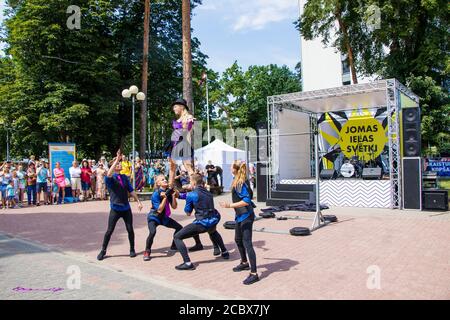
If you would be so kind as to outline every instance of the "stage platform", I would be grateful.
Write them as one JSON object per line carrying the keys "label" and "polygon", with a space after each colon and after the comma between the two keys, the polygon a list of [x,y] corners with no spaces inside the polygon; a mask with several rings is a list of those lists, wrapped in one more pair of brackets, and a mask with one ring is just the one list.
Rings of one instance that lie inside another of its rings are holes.
{"label": "stage platform", "polygon": [[[391,208],[391,185],[390,180],[372,180],[350,179],[340,179],[336,180],[320,180],[320,203],[331,206],[346,207],[380,208]],[[306,185],[315,185],[315,179],[282,179],[279,184]]]}

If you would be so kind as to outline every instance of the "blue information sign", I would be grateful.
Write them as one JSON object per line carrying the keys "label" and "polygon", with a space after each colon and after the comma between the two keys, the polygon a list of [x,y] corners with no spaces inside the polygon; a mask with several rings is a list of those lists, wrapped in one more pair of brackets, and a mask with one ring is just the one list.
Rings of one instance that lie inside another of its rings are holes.
{"label": "blue information sign", "polygon": [[53,172],[56,162],[60,162],[63,169],[67,178],[70,177],[69,173],[69,169],[72,165],[72,163],[76,158],[76,153],[75,144],[67,143],[49,143],[49,159],[52,175],[54,178]]}

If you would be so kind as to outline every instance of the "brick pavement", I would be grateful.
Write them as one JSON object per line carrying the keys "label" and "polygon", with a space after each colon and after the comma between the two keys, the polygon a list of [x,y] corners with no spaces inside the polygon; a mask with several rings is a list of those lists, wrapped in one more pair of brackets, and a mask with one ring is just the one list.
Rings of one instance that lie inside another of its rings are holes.
{"label": "brick pavement", "polygon": [[[53,250],[30,242],[0,234],[0,272],[2,279],[0,286],[0,299],[10,300],[29,299],[36,299],[40,300],[53,299],[97,300],[154,299],[224,299],[220,296],[208,295],[202,292],[178,287],[174,288],[150,278],[136,276],[125,273],[121,269],[104,266]],[[79,272],[80,276],[80,286],[74,286],[77,282],[73,280],[74,271]]]}
{"label": "brick pavement", "polygon": [[[123,223],[119,222],[110,244],[108,258],[101,262],[95,260],[106,228],[108,209],[108,202],[90,202],[48,207],[38,207],[4,211],[0,215],[0,231],[38,242],[50,248],[56,248],[81,261],[90,262],[96,266],[119,269],[125,274],[152,279],[173,288],[182,287],[208,296],[217,297],[259,299],[450,299],[450,214],[379,209],[331,208],[325,214],[337,214],[339,222],[317,230],[311,236],[303,237],[254,232],[254,241],[261,281],[251,286],[244,286],[240,283],[247,274],[231,272],[232,267],[239,263],[239,256],[233,240],[234,231],[223,229],[222,223],[233,218],[233,212],[228,209],[221,209],[222,217],[219,229],[232,256],[228,262],[213,256],[208,236],[200,236],[207,250],[190,254],[197,267],[197,271],[179,272],[173,268],[182,261],[180,255],[168,252],[173,231],[159,227],[154,244],[154,258],[149,262],[142,261],[142,253],[148,233],[145,214],[139,214],[133,204],[136,239],[136,248],[140,255],[134,259],[127,257],[128,249],[127,235]],[[288,231],[293,226],[309,226],[311,222],[303,220],[278,221],[273,219],[256,221],[256,226]],[[368,289],[367,283],[374,267],[380,269],[380,289]],[[172,216],[184,226],[193,219],[183,215],[181,207]],[[286,212],[282,215],[302,215],[311,217],[312,213]],[[145,213],[149,208],[149,202],[145,202]],[[188,240],[188,245],[193,245],[192,240]]]}

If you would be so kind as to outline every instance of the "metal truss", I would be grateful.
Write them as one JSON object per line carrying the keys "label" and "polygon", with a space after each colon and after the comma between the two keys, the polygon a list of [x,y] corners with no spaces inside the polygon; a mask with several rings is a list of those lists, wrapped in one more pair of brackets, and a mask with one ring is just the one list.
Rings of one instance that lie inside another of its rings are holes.
{"label": "metal truss", "polygon": [[[351,85],[333,88],[310,91],[285,94],[268,97],[268,103],[290,103],[304,101],[308,101],[312,100],[356,94],[381,91],[385,90],[387,81],[390,80],[381,80],[373,82],[361,84]],[[310,110],[306,110],[300,107],[297,107],[309,113],[314,111]]]}
{"label": "metal truss", "polygon": [[400,106],[398,93],[396,89],[396,80],[391,79],[386,82],[386,94],[388,125],[389,160],[389,169],[391,188],[391,209],[397,208],[402,209],[402,201],[401,165],[400,129],[399,117],[400,111]]}
{"label": "metal truss", "polygon": [[[387,108],[388,126],[389,162],[389,171],[391,187],[391,209],[395,208],[402,209],[402,162],[400,133],[400,114],[401,110],[400,93],[402,93],[414,101],[419,105],[419,97],[395,79],[387,79],[363,84],[351,85],[327,89],[293,93],[273,96],[267,98],[268,108],[269,156],[269,165],[270,171],[268,193],[275,189],[276,185],[280,180],[279,170],[275,173],[272,168],[274,156],[278,156],[274,148],[278,146],[277,136],[273,130],[279,129],[278,116],[278,108],[284,108],[300,112],[308,113],[310,116],[310,130],[313,132],[317,127],[317,111],[300,106],[299,102],[366,93],[373,92],[385,92],[386,98],[386,105],[380,106]],[[315,153],[313,140],[311,140],[311,153],[310,157],[311,167],[311,175],[317,174],[314,169]]]}

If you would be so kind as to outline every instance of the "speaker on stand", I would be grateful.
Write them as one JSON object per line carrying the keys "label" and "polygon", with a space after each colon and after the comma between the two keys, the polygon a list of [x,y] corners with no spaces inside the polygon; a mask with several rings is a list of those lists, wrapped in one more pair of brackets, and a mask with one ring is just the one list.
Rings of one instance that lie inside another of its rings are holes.
{"label": "speaker on stand", "polygon": [[256,194],[258,202],[266,202],[267,198],[268,186],[268,163],[269,159],[268,154],[268,130],[267,122],[256,122],[257,140],[257,153],[256,176]]}
{"label": "speaker on stand", "polygon": [[422,171],[421,148],[421,124],[420,107],[402,108],[402,147],[403,155],[402,164],[403,198],[403,209],[422,209]]}

